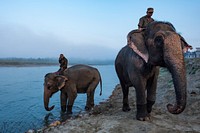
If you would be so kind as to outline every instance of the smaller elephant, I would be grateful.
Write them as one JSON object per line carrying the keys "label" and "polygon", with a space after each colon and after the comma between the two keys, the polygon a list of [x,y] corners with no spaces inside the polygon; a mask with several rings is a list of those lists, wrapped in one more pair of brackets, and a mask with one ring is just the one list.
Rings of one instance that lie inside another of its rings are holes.
{"label": "smaller elephant", "polygon": [[102,93],[102,81],[101,76],[97,68],[85,65],[75,65],[65,70],[63,75],[58,75],[55,73],[49,73],[45,75],[44,84],[44,106],[47,111],[51,111],[54,107],[54,105],[49,108],[49,100],[52,95],[60,90],[61,92],[60,96],[61,104],[61,109],[64,113],[66,110],[66,104],[67,106],[67,112],[68,114],[72,114],[72,108],[75,100],[77,96],[77,93],[87,93],[87,100],[85,108],[86,110],[90,110],[94,105],[94,96],[95,90],[100,81],[100,87],[101,91],[100,92],[100,96]]}

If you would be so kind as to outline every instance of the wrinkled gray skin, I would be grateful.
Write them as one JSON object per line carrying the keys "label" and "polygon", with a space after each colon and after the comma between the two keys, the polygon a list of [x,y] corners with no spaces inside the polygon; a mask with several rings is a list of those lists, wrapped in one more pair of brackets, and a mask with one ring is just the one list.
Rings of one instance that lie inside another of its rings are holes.
{"label": "wrinkled gray skin", "polygon": [[87,93],[87,100],[85,108],[86,110],[90,110],[94,105],[94,96],[95,90],[100,81],[100,87],[101,89],[100,96],[102,92],[102,82],[101,77],[99,72],[96,68],[84,65],[75,65],[65,70],[63,75],[58,75],[54,73],[49,73],[45,75],[44,86],[44,106],[47,111],[51,111],[54,107],[54,105],[49,108],[49,100],[52,95],[60,90],[61,92],[60,96],[61,102],[61,109],[64,113],[66,110],[66,104],[67,106],[67,113],[71,114],[73,105],[78,93]]}
{"label": "wrinkled gray skin", "polygon": [[116,58],[115,63],[115,68],[122,88],[123,94],[123,111],[130,111],[129,103],[128,99],[129,87],[133,86],[136,91],[136,101],[137,111],[136,118],[141,121],[150,120],[150,112],[152,111],[152,107],[155,102],[156,98],[157,79],[159,72],[159,67],[166,67],[170,72],[172,76],[176,95],[176,102],[174,105],[170,104],[167,105],[168,111],[173,114],[178,114],[182,112],[185,108],[186,104],[186,72],[185,68],[183,50],[185,46],[189,46],[184,39],[184,38],[177,34],[175,29],[172,24],[165,22],[156,22],[156,21],[149,24],[146,30],[142,32],[133,31],[128,34],[128,44],[120,50]]}

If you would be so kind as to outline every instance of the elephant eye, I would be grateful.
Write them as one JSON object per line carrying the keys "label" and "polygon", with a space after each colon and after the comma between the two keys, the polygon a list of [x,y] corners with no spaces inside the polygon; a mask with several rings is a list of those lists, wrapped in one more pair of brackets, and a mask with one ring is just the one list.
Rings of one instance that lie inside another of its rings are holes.
{"label": "elephant eye", "polygon": [[50,90],[50,86],[47,86],[47,89]]}
{"label": "elephant eye", "polygon": [[47,84],[45,84],[48,90],[52,89],[51,88],[51,85]]}

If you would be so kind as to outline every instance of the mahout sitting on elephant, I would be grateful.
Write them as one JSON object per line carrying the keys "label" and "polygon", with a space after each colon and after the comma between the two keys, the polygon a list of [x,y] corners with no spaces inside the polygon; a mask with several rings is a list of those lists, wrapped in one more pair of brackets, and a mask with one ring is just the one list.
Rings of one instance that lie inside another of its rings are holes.
{"label": "mahout sitting on elephant", "polygon": [[61,75],[62,75],[65,69],[67,69],[68,65],[68,59],[63,55],[65,54],[60,54],[59,60],[60,66],[59,70],[56,72]]}
{"label": "mahout sitting on elephant", "polygon": [[176,102],[174,105],[170,104],[167,105],[168,111],[173,114],[179,114],[185,109],[186,105],[186,100],[187,96],[186,91],[186,74],[183,51],[187,46],[190,47],[182,36],[177,33],[174,27],[171,23],[167,22],[154,21],[148,25],[145,31],[141,32],[137,32],[133,31],[128,34],[130,40],[127,40],[129,44],[123,47],[119,52],[115,60],[115,68],[122,88],[123,96],[123,105],[122,110],[126,112],[130,110],[129,103],[128,99],[129,87],[133,86],[136,91],[136,104],[137,109],[136,118],[142,121],[149,120],[152,109],[153,104],[155,103],[156,97],[157,80],[159,73],[159,67],[166,67],[170,72],[172,76],[176,95]]}
{"label": "mahout sitting on elephant", "polygon": [[52,95],[60,90],[61,92],[60,96],[61,104],[61,109],[64,113],[66,110],[66,104],[67,106],[67,113],[71,114],[73,105],[78,93],[87,93],[87,99],[85,108],[86,110],[90,110],[94,105],[94,96],[95,90],[100,81],[100,89],[101,87],[100,96],[102,92],[102,81],[101,76],[97,68],[85,65],[75,65],[65,70],[63,75],[59,75],[55,73],[49,73],[45,75],[44,84],[44,106],[47,111],[51,111],[54,107],[54,105],[49,108],[49,100]]}

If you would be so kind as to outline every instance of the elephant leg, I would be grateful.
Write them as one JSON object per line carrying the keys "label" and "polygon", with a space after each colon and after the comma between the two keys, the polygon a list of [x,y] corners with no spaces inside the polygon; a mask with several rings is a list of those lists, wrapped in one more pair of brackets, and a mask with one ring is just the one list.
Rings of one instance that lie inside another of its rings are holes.
{"label": "elephant leg", "polygon": [[121,84],[123,95],[123,105],[122,110],[125,112],[127,112],[131,110],[129,104],[128,96],[129,92],[129,86],[126,85],[122,83]]}
{"label": "elephant leg", "polygon": [[126,83],[125,76],[124,75],[124,71],[122,65],[118,64],[116,64],[115,67],[117,74],[117,75],[119,79],[123,94],[123,104],[122,111],[127,112],[131,110],[129,104],[128,96],[129,92],[129,87]]}
{"label": "elephant leg", "polygon": [[72,110],[72,106],[74,105],[67,105],[67,114],[72,114],[73,113]]}
{"label": "elephant leg", "polygon": [[86,103],[85,110],[88,111],[94,106],[94,93],[92,92],[88,94],[87,92],[87,99]]}
{"label": "elephant leg", "polygon": [[146,83],[145,79],[138,79],[134,86],[136,91],[136,100],[137,112],[136,117],[137,119],[143,121],[151,119],[149,118],[150,116],[148,112],[147,111],[147,110],[146,93],[145,95],[146,87]]}
{"label": "elephant leg", "polygon": [[151,78],[148,79],[147,84],[147,88],[146,86],[147,90],[147,109],[148,113],[151,113],[152,109],[153,104],[154,105],[156,98],[157,81],[158,76],[159,72],[159,68],[156,68],[154,74]]}
{"label": "elephant leg", "polygon": [[157,82],[156,84],[152,79],[149,79],[147,83],[147,112],[150,113],[151,113],[152,109],[153,104],[154,105],[156,98],[156,86]]}
{"label": "elephant leg", "polygon": [[94,105],[94,96],[95,90],[97,86],[99,81],[93,81],[89,86],[87,92],[87,99],[85,108],[86,110],[90,110]]}
{"label": "elephant leg", "polygon": [[91,91],[91,95],[90,99],[91,103],[90,102],[91,107],[94,107],[94,94],[95,92],[94,89],[92,93]]}
{"label": "elephant leg", "polygon": [[61,92],[60,96],[61,104],[61,109],[64,113],[66,111],[66,107],[67,99],[67,94],[66,94],[62,92]]}
{"label": "elephant leg", "polygon": [[68,95],[70,95],[68,99],[67,112],[68,114],[72,114],[72,108],[75,100],[77,96],[77,93],[76,92],[72,92],[71,96],[70,94]]}
{"label": "elephant leg", "polygon": [[90,108],[90,102],[91,98],[90,97],[91,95],[88,91],[87,93],[87,99],[85,109],[86,111],[90,110],[91,106]]}

